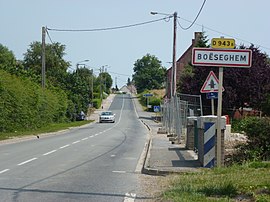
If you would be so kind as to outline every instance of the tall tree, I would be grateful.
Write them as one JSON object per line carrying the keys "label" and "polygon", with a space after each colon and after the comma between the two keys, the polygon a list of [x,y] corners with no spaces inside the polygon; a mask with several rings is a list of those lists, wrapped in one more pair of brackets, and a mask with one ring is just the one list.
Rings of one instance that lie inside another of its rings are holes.
{"label": "tall tree", "polygon": [[[64,82],[64,78],[66,77],[66,73],[69,66],[70,68],[70,63],[64,60],[63,58],[65,54],[65,45],[63,45],[59,43],[54,43],[52,44],[46,44],[45,52],[46,58],[45,56],[46,70],[46,78],[54,84],[52,85],[59,85]],[[30,44],[30,47],[24,55],[24,61],[23,65],[28,69],[30,69],[36,73],[34,74],[41,75],[41,62],[42,48],[42,44],[39,42],[34,42]]]}
{"label": "tall tree", "polygon": [[139,59],[135,62],[133,70],[134,70],[133,79],[134,82],[137,89],[139,93],[147,89],[151,90],[152,89],[159,89],[163,87],[164,86],[165,76],[166,69],[161,65],[161,61],[156,57],[152,55],[148,54]]}

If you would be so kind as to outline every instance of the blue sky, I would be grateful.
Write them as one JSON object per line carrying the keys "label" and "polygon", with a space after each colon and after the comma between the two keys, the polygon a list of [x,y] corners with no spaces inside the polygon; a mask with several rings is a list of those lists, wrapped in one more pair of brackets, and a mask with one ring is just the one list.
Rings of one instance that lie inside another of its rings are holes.
{"label": "blue sky", "polygon": [[[181,18],[178,22],[185,27],[191,24],[185,20],[193,21],[204,0],[94,0],[0,0],[0,8],[1,28],[0,43],[12,50],[17,59],[23,59],[23,55],[27,50],[32,41],[41,41],[41,30],[42,26],[59,29],[88,29],[114,27],[134,24],[158,19],[164,17],[160,15],[150,15],[150,11],[172,14],[176,11]],[[77,62],[88,59],[87,65],[96,69],[108,64],[107,70],[111,75],[114,81],[117,76],[117,86],[122,87],[133,73],[133,66],[136,60],[141,58],[148,53],[157,57],[162,61],[163,66],[169,69],[172,58],[172,42],[173,21],[160,21],[155,23],[119,30],[95,32],[59,32],[49,31],[50,36],[53,41],[66,45],[66,60],[71,62],[74,69]],[[214,0],[207,0],[203,9],[195,25],[185,31],[178,26],[177,35],[177,59],[190,45],[195,32],[204,30],[209,39],[216,38],[221,36],[235,38],[237,44],[249,45],[249,41],[259,46],[262,51],[270,55],[270,28],[269,24],[270,16],[270,2],[266,0],[253,1],[249,0],[228,0],[224,1]],[[45,40],[50,43],[48,36]]]}

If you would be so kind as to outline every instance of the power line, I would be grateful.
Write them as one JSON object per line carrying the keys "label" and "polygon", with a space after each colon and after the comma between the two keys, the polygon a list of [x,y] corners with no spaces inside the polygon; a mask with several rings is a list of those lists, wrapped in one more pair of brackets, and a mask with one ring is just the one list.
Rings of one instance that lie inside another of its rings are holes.
{"label": "power line", "polygon": [[121,29],[134,27],[148,24],[153,23],[160,21],[165,20],[165,21],[171,18],[173,16],[168,16],[160,19],[148,21],[134,24],[127,25],[121,26],[112,27],[104,28],[85,29],[58,29],[52,28],[48,28],[46,29],[52,31],[65,32],[90,32],[101,31],[105,31]]}
{"label": "power line", "polygon": [[[263,46],[259,44],[256,44],[250,41],[236,37],[230,34],[225,33],[211,28],[203,25],[202,24],[194,23],[196,25],[200,27],[204,27],[202,28],[209,30],[213,32],[215,32],[222,35],[223,36],[227,36],[243,42],[256,45],[257,46],[265,49],[270,50],[270,48],[268,47]],[[181,17],[178,17],[178,18],[187,22],[191,22],[189,23],[193,22],[191,21]]]}
{"label": "power line", "polygon": [[179,21],[177,21],[179,25],[181,28],[181,29],[186,30],[190,29],[194,24],[198,18],[206,2],[206,0],[204,0],[204,1],[197,15],[191,24],[187,27],[186,28],[181,25]]}

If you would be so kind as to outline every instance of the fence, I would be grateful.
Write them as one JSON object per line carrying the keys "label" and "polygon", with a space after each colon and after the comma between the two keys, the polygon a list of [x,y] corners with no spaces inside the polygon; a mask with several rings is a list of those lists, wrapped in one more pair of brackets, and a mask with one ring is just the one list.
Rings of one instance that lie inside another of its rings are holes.
{"label": "fence", "polygon": [[181,143],[181,141],[186,139],[187,117],[190,116],[201,116],[202,114],[202,106],[201,97],[202,96],[198,95],[178,94],[177,96],[173,97],[170,99],[165,99],[163,104],[161,108],[163,129],[169,134],[172,134],[175,138],[176,142]]}

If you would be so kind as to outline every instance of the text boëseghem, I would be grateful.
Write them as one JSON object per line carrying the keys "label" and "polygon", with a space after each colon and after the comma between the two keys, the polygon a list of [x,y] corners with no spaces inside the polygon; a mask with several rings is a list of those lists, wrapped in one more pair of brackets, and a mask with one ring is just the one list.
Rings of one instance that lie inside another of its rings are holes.
{"label": "text bo\u00ebseghem", "polygon": [[202,53],[204,54],[198,53],[197,56],[197,60],[212,61],[225,61],[238,62],[242,62],[247,61],[247,55],[232,54],[218,53]]}

